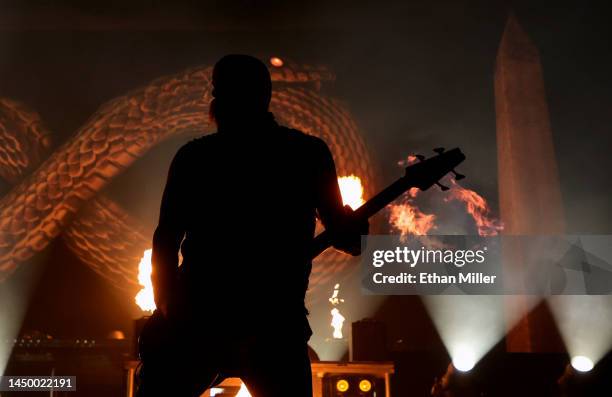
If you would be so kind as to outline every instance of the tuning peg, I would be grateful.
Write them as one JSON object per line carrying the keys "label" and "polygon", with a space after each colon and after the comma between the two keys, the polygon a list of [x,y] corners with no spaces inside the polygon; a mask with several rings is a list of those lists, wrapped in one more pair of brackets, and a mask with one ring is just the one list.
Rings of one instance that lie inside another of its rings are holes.
{"label": "tuning peg", "polygon": [[439,148],[434,148],[433,151],[439,154],[441,154],[446,150],[442,147],[437,147]]}
{"label": "tuning peg", "polygon": [[437,182],[435,183],[442,191],[446,191],[449,190],[449,187],[446,186],[441,184],[442,183]]}
{"label": "tuning peg", "polygon": [[454,170],[450,171],[454,174],[454,179],[456,180],[460,180],[465,178],[465,175],[459,173]]}
{"label": "tuning peg", "polygon": [[425,160],[425,156],[418,154],[415,155],[415,157],[419,160],[417,161],[421,161]]}

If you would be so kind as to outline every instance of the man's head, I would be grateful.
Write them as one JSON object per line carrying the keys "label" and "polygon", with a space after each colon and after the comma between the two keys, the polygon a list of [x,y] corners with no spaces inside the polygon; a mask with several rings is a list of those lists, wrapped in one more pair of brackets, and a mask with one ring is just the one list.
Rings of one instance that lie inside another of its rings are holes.
{"label": "man's head", "polygon": [[233,54],[225,56],[216,63],[213,70],[213,98],[210,111],[211,117],[219,124],[240,124],[240,121],[247,121],[251,118],[258,117],[267,112],[271,98],[272,87],[270,74],[265,64],[256,58],[246,55]]}

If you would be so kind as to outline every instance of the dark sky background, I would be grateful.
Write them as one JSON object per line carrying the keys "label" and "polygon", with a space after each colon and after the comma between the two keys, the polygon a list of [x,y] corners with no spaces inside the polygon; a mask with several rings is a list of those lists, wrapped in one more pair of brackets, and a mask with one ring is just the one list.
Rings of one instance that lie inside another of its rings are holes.
{"label": "dark sky background", "polygon": [[[469,176],[463,184],[487,197],[496,213],[497,185],[493,80],[496,52],[509,10],[513,10],[540,50],[569,232],[608,233],[612,230],[611,144],[612,82],[611,29],[603,9],[585,2],[481,1],[312,1],[301,2],[215,1],[208,2],[114,1],[0,2],[0,96],[19,100],[40,113],[57,145],[72,135],[102,103],[162,76],[195,65],[210,64],[227,52],[241,52],[288,57],[299,62],[327,64],[337,75],[337,81],[325,88],[330,95],[346,100],[386,181],[398,176],[397,160],[412,152],[427,153],[436,146],[460,146],[469,158],[460,170]],[[95,333],[118,324],[114,318],[128,318],[130,311],[119,295],[75,260],[59,241],[33,261],[45,262],[43,281],[33,296],[33,307],[49,306],[44,315],[31,309],[26,318],[26,326],[52,329],[59,334]],[[106,192],[149,226],[153,227],[168,164],[183,139],[174,139],[155,148],[111,184]],[[109,309],[88,324],[79,320],[103,299],[113,301],[118,314]],[[69,302],[78,307],[61,314],[72,319],[60,328],[53,320],[54,313]],[[68,278],[77,279],[71,288],[58,288]],[[26,277],[22,268],[14,278]]]}

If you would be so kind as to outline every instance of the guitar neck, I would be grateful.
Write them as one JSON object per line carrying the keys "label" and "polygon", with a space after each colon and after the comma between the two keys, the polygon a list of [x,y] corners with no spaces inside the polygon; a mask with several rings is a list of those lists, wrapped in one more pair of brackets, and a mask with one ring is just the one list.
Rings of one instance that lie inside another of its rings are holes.
{"label": "guitar neck", "polygon": [[[384,208],[413,186],[412,181],[406,176],[400,178],[380,192],[354,211],[354,216],[360,219],[368,219]],[[311,259],[315,258],[324,251],[331,246],[332,242],[331,243],[330,234],[326,231],[324,231],[316,236],[313,241],[311,251]]]}

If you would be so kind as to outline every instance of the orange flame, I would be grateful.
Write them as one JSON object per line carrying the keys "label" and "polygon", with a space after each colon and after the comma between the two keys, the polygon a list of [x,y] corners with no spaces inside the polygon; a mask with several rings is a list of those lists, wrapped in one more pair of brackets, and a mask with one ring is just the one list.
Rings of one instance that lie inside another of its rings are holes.
{"label": "orange flame", "polygon": [[457,200],[465,204],[467,212],[471,215],[475,222],[480,236],[493,236],[498,235],[501,230],[503,230],[503,224],[499,221],[490,217],[490,209],[485,199],[473,190],[467,189],[459,185],[456,181],[451,179],[452,188],[448,192],[448,196],[444,201]]}
{"label": "orange flame", "polygon": [[152,266],[151,261],[152,249],[144,250],[143,256],[139,263],[138,282],[142,287],[135,298],[135,302],[142,310],[151,312],[155,310],[156,306],[154,301],[153,290],[151,279]]}
{"label": "orange flame", "polygon": [[[420,190],[414,186],[403,195],[399,204],[390,204],[388,208],[390,212],[389,216],[389,220],[392,230],[400,231],[400,240],[403,241],[410,235],[426,235],[432,229],[436,227],[434,222],[436,218],[434,214],[424,214],[413,202]],[[402,160],[398,161],[398,166],[405,167],[418,161],[417,157],[411,154]]]}
{"label": "orange flame", "polygon": [[330,326],[331,325],[333,329],[333,338],[336,339],[342,339],[343,337],[342,329],[345,319],[345,317],[340,313],[339,309],[335,308],[334,307],[331,311],[332,319]]}
{"label": "orange flame", "polygon": [[418,161],[418,159],[416,155],[411,155],[413,154],[406,156],[406,159],[403,159],[397,162],[398,166],[403,167],[405,167],[414,163]]}
{"label": "orange flame", "polygon": [[[333,329],[333,339],[342,339],[343,335],[342,331],[343,325],[346,319],[341,313],[337,307],[334,307],[330,312],[332,319],[330,324]],[[332,306],[337,306],[344,302],[344,299],[339,297],[339,292],[340,284],[335,284],[334,289],[332,296],[328,299]]]}
{"label": "orange flame", "polygon": [[434,214],[426,214],[419,210],[419,208],[411,202],[411,198],[417,196],[410,196],[410,192],[407,193],[409,198],[405,199],[403,203],[389,205],[390,215],[389,221],[393,229],[400,232],[400,238],[403,242],[409,235],[425,235],[432,229],[436,227],[434,222],[436,218]]}
{"label": "orange flame", "polygon": [[[437,217],[433,214],[424,214],[413,202],[420,190],[414,186],[403,195],[399,204],[389,204],[390,215],[389,220],[392,230],[400,231],[400,240],[403,241],[410,235],[426,235],[432,229],[436,227],[434,222]],[[400,167],[405,167],[418,161],[416,155],[410,154],[404,159],[397,162]]]}
{"label": "orange flame", "polygon": [[344,205],[348,205],[354,210],[358,208],[365,202],[363,198],[364,189],[360,178],[354,175],[348,175],[350,176],[339,177],[338,182],[340,189]]}
{"label": "orange flame", "polygon": [[[390,212],[389,222],[392,229],[399,232],[401,240],[405,240],[410,235],[425,235],[431,230],[436,228],[435,221],[437,217],[433,214],[425,214],[417,207],[414,201],[420,191],[418,188],[412,188],[402,196],[399,204],[392,204],[388,206]],[[490,209],[485,199],[473,190],[464,188],[458,184],[455,180],[451,179],[451,187],[446,194],[444,201],[456,200],[464,203],[467,211],[475,222],[480,236],[492,236],[497,235],[503,228],[503,224],[490,216]],[[405,167],[417,161],[417,157],[410,154],[407,158],[398,162],[399,166]]]}

